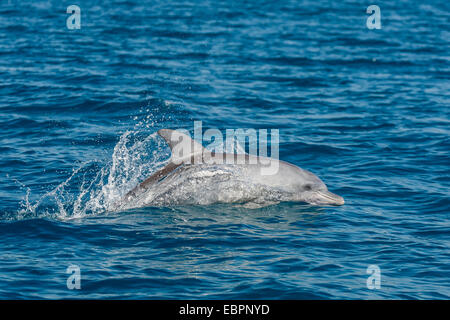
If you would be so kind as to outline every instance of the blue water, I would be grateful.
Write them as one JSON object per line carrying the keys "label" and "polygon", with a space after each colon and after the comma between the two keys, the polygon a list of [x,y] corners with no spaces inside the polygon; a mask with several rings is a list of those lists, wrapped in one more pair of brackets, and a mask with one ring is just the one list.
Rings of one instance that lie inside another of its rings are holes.
{"label": "blue water", "polygon": [[[2,0],[0,12],[0,298],[158,298],[371,299],[450,299],[450,202],[449,198],[450,134],[450,6],[448,1],[375,1],[381,10],[382,29],[369,30],[366,25],[368,1],[238,1],[82,0],[75,3],[81,7],[81,30],[66,29],[67,9],[74,2],[58,0]],[[193,128],[194,119],[211,128],[269,128],[280,129],[280,158],[316,173],[332,191],[344,197],[347,203],[340,207],[316,207],[300,203],[286,203],[253,210],[231,205],[219,205],[137,209],[124,212],[110,212],[110,203],[162,165],[169,155],[166,145],[153,134],[160,128]],[[78,265],[81,272],[81,290],[69,290],[66,285],[68,265]],[[381,270],[381,289],[367,289],[367,266],[376,264]]]}

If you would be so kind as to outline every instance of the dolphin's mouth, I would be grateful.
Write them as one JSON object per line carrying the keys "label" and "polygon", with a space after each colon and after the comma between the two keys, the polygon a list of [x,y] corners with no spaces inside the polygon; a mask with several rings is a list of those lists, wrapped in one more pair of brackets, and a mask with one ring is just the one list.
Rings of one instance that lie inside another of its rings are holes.
{"label": "dolphin's mouth", "polygon": [[313,201],[311,201],[315,204],[324,205],[342,205],[345,203],[344,198],[340,196],[326,190],[323,191],[316,191],[314,194]]}

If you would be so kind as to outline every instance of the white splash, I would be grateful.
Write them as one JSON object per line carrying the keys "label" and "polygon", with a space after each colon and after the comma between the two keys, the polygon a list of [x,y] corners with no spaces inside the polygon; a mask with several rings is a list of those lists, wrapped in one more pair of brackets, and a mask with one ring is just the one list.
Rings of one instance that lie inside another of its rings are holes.
{"label": "white splash", "polygon": [[74,169],[69,177],[52,190],[40,196],[38,200],[30,201],[30,189],[26,188],[27,192],[16,218],[51,217],[63,220],[110,212],[117,208],[117,203],[130,190],[149,175],[164,165],[170,152],[164,141],[157,137],[156,132],[144,138],[139,137],[140,130],[134,132],[128,131],[122,134],[113,151],[110,161],[106,164],[93,161],[84,162],[78,167]]}

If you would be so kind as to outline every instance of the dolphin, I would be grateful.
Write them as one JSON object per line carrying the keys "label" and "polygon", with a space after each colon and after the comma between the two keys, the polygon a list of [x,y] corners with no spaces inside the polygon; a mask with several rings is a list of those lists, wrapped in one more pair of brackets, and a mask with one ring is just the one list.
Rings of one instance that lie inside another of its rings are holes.
{"label": "dolphin", "polygon": [[[277,159],[247,154],[218,153],[210,151],[194,140],[189,135],[177,130],[161,129],[157,133],[169,144],[172,155],[166,166],[152,175],[126,194],[122,201],[121,209],[137,207],[156,206],[190,205],[194,204],[203,205],[218,203],[230,203],[248,208],[259,208],[283,202],[304,202],[314,205],[344,205],[344,199],[340,196],[330,192],[322,180],[311,172],[290,163]],[[270,172],[269,168],[277,168]]]}

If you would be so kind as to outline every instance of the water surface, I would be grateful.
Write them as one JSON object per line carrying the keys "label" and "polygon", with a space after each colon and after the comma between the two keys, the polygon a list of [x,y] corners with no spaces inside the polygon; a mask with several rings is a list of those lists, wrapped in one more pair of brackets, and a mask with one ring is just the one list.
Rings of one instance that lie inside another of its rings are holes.
{"label": "water surface", "polygon": [[[449,1],[380,1],[382,30],[366,29],[367,5],[357,1],[194,1],[125,1],[81,0],[81,30],[66,29],[66,9],[72,1],[21,1],[11,0],[0,3],[0,299],[69,298],[356,299],[450,299],[449,102]],[[346,203],[343,207],[315,207],[299,203],[287,203],[254,210],[225,205],[135,209],[123,212],[109,212],[110,204],[163,164],[169,156],[167,145],[153,134],[160,128],[192,128],[194,120],[202,121],[205,128],[275,128],[280,130],[280,158],[318,174],[334,193],[344,196]],[[74,264],[81,268],[81,290],[67,290],[67,266]],[[366,283],[368,265],[378,265],[381,271],[381,289],[368,290]]]}

